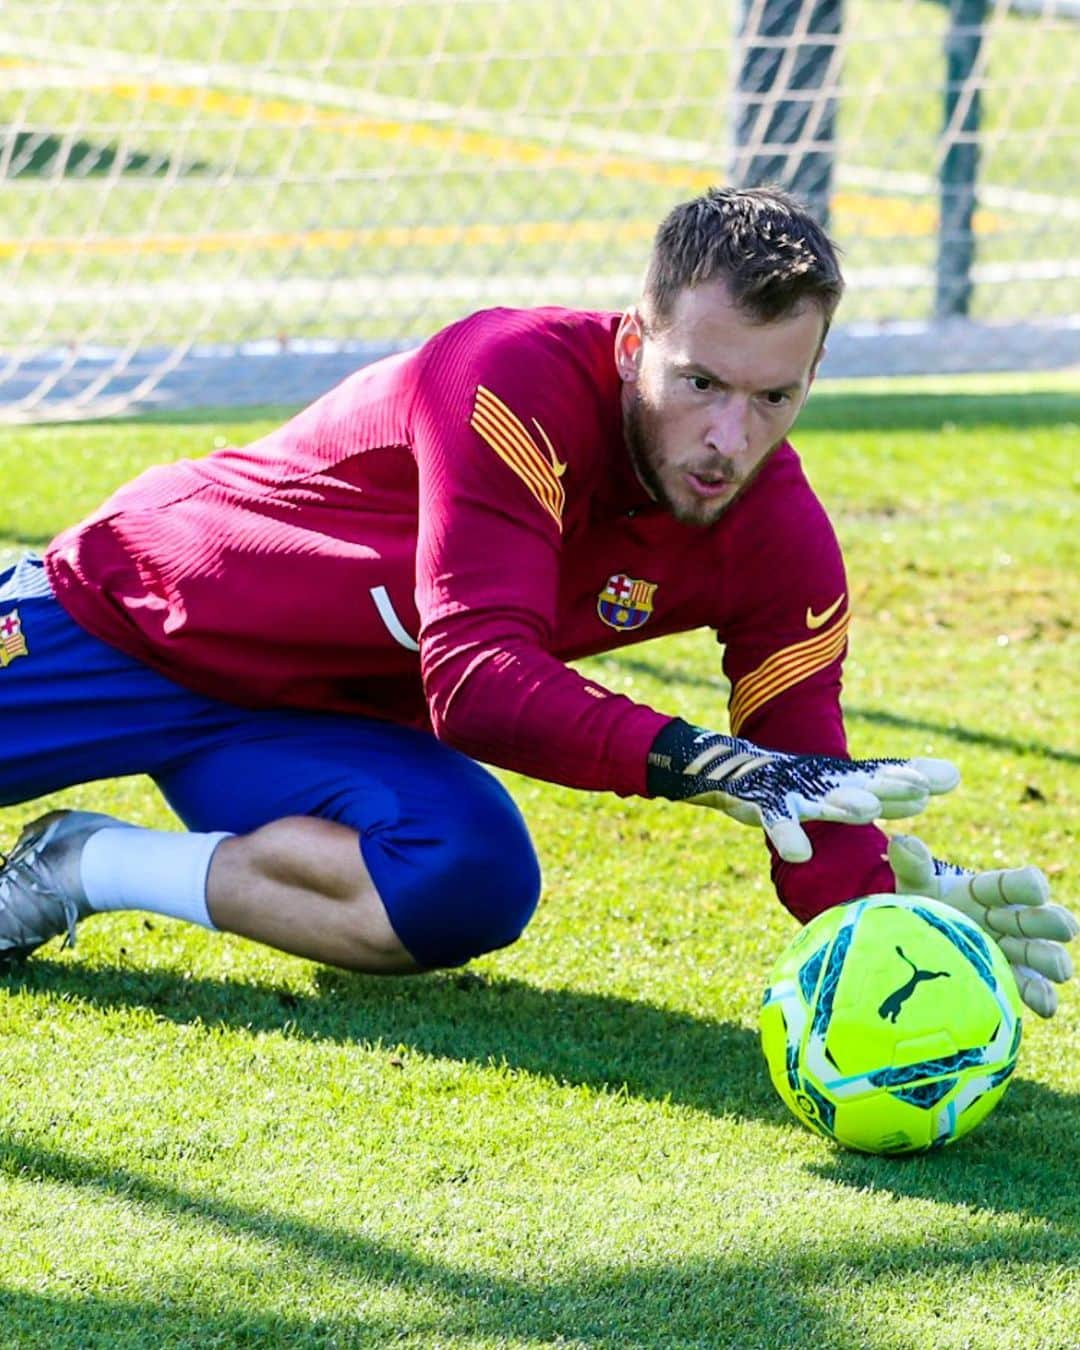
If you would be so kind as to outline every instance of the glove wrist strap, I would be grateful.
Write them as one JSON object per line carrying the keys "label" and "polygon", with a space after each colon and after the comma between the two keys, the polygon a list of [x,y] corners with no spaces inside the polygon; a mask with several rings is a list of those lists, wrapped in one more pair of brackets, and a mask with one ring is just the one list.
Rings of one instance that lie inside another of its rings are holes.
{"label": "glove wrist strap", "polygon": [[725,780],[746,764],[748,755],[757,758],[762,752],[750,742],[697,727],[677,718],[664,726],[654,741],[647,757],[646,784],[648,796],[683,801],[705,790],[722,791]]}

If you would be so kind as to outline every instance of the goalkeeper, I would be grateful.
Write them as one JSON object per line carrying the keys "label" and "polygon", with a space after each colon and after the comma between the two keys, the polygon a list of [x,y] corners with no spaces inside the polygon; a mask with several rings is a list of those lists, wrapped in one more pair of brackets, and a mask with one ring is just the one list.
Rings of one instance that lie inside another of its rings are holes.
{"label": "goalkeeper", "polygon": [[[715,190],[676,208],[659,227],[639,303],[621,315],[556,309],[484,311],[449,327],[418,348],[361,370],[260,442],[149,470],[34,557],[0,575],[1,803],[21,802],[86,780],[151,774],[188,832],[153,832],[85,811],[56,812],[28,825],[0,869],[0,959],[20,958],[96,911],[138,907],[226,930],[323,962],[369,971],[412,971],[460,963],[517,938],[540,898],[539,867],[522,817],[479,760],[574,787],[697,803],[764,829],[779,898],[801,920],[848,897],[900,888],[958,904],[1002,938],[1030,1007],[1047,1016],[1071,967],[1063,944],[1076,929],[1035,868],[975,874],[936,863],[918,840],[887,841],[872,820],[914,814],[958,777],[942,760],[848,760],[839,697],[851,609],[838,541],[787,437],[810,390],[843,284],[831,242],[798,204],[772,190]],[[730,686],[730,737],[616,695],[566,665],[573,659],[700,626],[715,632]]]}

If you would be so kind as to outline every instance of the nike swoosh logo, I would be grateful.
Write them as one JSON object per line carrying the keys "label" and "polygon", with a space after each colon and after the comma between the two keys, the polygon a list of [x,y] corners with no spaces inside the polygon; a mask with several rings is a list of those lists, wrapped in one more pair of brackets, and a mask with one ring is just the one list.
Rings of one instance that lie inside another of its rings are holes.
{"label": "nike swoosh logo", "polygon": [[539,422],[533,417],[533,423],[546,445],[550,457],[551,465],[556,477],[560,477],[565,473],[567,466],[566,461],[560,461],[557,456],[552,442]]}
{"label": "nike swoosh logo", "polygon": [[814,630],[823,626],[836,612],[844,601],[846,593],[841,593],[839,597],[829,606],[819,614],[814,614],[812,607],[807,607],[805,619],[807,628]]}

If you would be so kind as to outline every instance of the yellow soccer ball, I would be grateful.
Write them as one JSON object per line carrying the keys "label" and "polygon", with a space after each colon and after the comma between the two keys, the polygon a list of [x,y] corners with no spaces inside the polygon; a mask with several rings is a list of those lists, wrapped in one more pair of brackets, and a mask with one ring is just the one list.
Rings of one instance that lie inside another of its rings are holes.
{"label": "yellow soccer ball", "polygon": [[1021,1003],[1014,978],[1002,950],[966,917],[949,907],[922,897],[873,895],[826,911],[804,927],[775,963],[764,995],[760,1019],[762,1043],[772,1081],[787,1106],[805,1125],[849,1148],[870,1153],[900,1154],[939,1148],[963,1136],[988,1115],[1005,1092],[1017,1060],[1022,1031]]}

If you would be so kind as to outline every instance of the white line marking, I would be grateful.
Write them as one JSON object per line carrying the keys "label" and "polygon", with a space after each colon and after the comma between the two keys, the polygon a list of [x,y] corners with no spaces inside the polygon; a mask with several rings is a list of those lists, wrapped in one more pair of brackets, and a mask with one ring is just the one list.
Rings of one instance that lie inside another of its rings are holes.
{"label": "white line marking", "polygon": [[[385,313],[396,305],[412,305],[425,301],[476,304],[529,305],[587,301],[616,308],[631,301],[641,282],[637,273],[577,275],[572,273],[537,276],[438,276],[422,273],[338,278],[237,279],[229,281],[229,304],[271,304],[278,314],[291,305],[316,304],[328,310],[336,305],[367,305]],[[0,310],[62,303],[91,305],[102,310],[132,305],[209,304],[220,302],[223,291],[219,280],[166,280],[122,284],[102,282],[80,284],[21,282],[19,287],[0,291]],[[976,264],[971,271],[974,282],[988,285],[1080,279],[1080,260],[1061,259]],[[932,268],[917,266],[852,269],[846,278],[852,292],[932,287],[936,278]]]}

